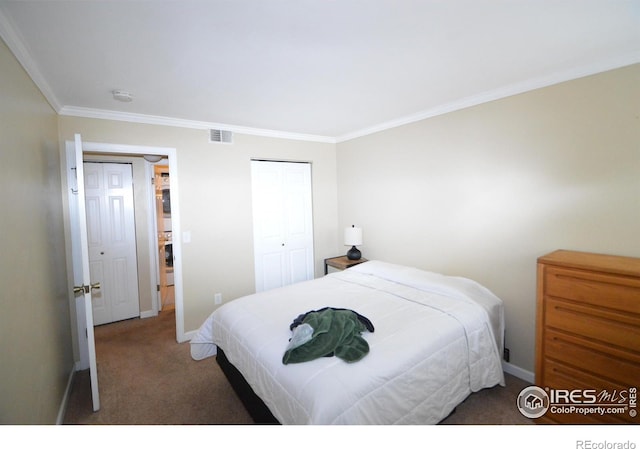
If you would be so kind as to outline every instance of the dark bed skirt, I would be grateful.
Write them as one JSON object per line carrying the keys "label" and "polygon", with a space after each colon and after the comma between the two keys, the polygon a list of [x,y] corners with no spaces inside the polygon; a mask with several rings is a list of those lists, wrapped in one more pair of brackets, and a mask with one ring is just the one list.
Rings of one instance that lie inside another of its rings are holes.
{"label": "dark bed skirt", "polygon": [[257,396],[253,390],[236,367],[230,363],[222,349],[218,347],[217,350],[216,360],[238,396],[256,424],[280,424],[261,399]]}

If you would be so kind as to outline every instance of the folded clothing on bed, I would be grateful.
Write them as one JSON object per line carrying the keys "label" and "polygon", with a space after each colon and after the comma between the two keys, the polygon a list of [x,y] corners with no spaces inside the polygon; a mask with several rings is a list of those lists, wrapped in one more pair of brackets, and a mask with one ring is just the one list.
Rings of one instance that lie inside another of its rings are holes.
{"label": "folded clothing on bed", "polygon": [[360,334],[366,330],[373,332],[375,328],[369,319],[351,310],[327,307],[319,310],[308,312],[297,317],[291,325],[293,334],[282,360],[285,364],[306,362],[321,357],[336,356],[348,362],[354,362],[363,358],[369,351],[369,346],[366,340]]}

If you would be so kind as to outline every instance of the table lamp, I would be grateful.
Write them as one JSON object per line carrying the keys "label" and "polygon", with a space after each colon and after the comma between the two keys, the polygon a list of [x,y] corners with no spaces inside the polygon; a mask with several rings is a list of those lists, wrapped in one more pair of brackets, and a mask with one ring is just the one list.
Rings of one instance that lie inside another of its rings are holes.
{"label": "table lamp", "polygon": [[350,250],[347,253],[347,258],[350,260],[359,260],[361,257],[361,253],[356,247],[356,245],[362,245],[362,228],[358,228],[353,225],[350,227],[345,229],[344,236],[344,241],[345,246],[352,246]]}

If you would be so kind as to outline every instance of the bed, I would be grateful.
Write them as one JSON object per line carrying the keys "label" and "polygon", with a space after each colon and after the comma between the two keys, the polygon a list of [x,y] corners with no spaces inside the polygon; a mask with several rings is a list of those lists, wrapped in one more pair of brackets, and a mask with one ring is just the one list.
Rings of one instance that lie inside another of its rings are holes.
{"label": "bed", "polygon": [[[266,406],[263,411],[282,424],[436,424],[446,417],[474,391],[505,384],[500,355],[503,347],[504,313],[502,301],[482,285],[466,278],[446,276],[413,268],[374,260],[316,279],[239,298],[220,307],[205,321],[191,341],[191,358],[199,360],[216,355],[230,378],[232,372],[244,379],[249,395]],[[283,364],[283,355],[292,336],[291,323],[298,315],[327,307],[353,310],[370,320],[376,330],[361,332],[369,347],[368,353],[358,361],[349,363],[338,357],[322,357],[302,363]]]}

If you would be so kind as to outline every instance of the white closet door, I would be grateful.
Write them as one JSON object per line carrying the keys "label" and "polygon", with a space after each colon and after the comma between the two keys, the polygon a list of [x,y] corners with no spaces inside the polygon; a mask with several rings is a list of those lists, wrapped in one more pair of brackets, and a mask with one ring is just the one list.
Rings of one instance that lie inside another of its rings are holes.
{"label": "white closet door", "polygon": [[94,324],[99,325],[140,316],[138,284],[132,176],[131,164],[105,163],[92,163],[84,162],[87,226],[91,279],[100,283],[102,287],[93,293],[92,298]]}
{"label": "white closet door", "polygon": [[312,210],[311,163],[299,163],[263,161],[252,161],[252,181],[256,291],[263,291],[314,278]]}

